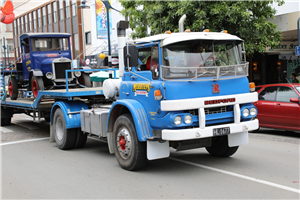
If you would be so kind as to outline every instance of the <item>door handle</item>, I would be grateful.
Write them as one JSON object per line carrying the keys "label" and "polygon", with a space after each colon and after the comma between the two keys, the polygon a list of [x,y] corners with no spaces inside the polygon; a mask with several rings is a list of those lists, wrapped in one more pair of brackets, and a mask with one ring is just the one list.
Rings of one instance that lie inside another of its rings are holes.
{"label": "door handle", "polygon": [[280,107],[282,105],[278,103],[276,106],[276,107]]}

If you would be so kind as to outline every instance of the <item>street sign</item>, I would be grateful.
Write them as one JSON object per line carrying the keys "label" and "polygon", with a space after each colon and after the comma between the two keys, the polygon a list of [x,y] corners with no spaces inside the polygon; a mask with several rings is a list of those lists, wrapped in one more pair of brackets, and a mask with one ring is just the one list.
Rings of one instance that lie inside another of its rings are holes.
{"label": "street sign", "polygon": [[300,56],[300,46],[296,46],[295,49],[295,54],[296,56]]}

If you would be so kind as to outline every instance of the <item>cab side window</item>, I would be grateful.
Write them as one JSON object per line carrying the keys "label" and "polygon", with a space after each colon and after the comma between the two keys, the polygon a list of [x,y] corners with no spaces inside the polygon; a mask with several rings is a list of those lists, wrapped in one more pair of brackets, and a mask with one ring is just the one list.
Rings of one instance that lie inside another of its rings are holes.
{"label": "cab side window", "polygon": [[152,47],[151,56],[151,70],[153,77],[153,79],[158,79],[159,77],[159,53],[158,46],[154,46]]}

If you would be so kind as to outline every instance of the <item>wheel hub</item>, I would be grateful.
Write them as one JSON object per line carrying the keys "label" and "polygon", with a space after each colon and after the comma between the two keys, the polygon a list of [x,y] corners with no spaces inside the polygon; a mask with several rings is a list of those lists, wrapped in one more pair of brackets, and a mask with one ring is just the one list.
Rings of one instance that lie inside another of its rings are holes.
{"label": "wheel hub", "polygon": [[59,116],[59,118],[57,118],[56,125],[56,134],[59,141],[60,139],[60,142],[63,138],[63,125],[62,120]]}
{"label": "wheel hub", "polygon": [[120,154],[123,158],[127,158],[131,153],[132,143],[131,137],[129,131],[124,127],[122,128],[121,128],[117,135],[117,147]]}
{"label": "wheel hub", "polygon": [[10,96],[12,96],[13,92],[13,88],[12,81],[10,81],[8,89],[9,91]]}

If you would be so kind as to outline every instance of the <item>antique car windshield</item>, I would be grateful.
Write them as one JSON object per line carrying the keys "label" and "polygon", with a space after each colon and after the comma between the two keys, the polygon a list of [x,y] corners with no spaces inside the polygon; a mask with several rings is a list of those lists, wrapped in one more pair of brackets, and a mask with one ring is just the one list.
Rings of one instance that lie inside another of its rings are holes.
{"label": "antique car windshield", "polygon": [[68,38],[32,38],[31,41],[31,46],[33,51],[62,51],[69,50],[69,47]]}
{"label": "antique car windshield", "polygon": [[212,79],[224,79],[237,78],[248,75],[248,63],[242,61],[241,47],[240,49],[238,45],[242,42],[240,41],[212,41],[194,40],[186,42],[180,42],[163,47],[163,57],[162,74],[161,72],[162,79],[179,79],[196,80],[200,81],[204,78],[210,77]]}

